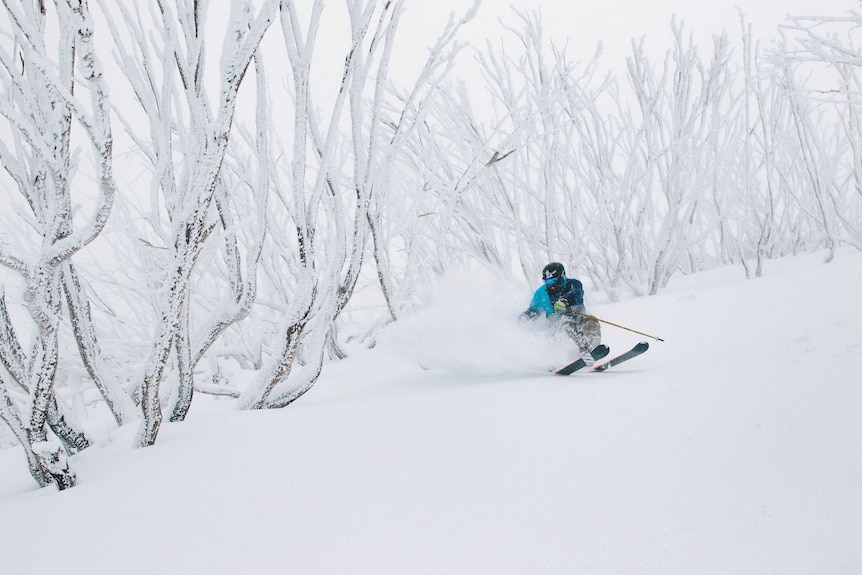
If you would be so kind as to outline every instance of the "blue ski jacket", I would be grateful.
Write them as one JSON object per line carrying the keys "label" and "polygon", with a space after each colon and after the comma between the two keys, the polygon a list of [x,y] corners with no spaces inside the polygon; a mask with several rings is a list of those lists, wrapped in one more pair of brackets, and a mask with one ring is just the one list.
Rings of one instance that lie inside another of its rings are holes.
{"label": "blue ski jacket", "polygon": [[584,292],[582,284],[579,280],[571,278],[564,278],[563,282],[559,289],[549,291],[547,286],[543,285],[538,288],[534,294],[529,307],[523,314],[525,317],[534,318],[540,315],[551,316],[555,314],[553,304],[559,300],[564,299],[568,307],[582,311],[584,303]]}

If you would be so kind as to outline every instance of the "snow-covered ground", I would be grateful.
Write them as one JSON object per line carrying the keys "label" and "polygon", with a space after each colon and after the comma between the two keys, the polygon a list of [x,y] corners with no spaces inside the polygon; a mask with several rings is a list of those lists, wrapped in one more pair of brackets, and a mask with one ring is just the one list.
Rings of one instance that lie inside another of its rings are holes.
{"label": "snow-covered ground", "polygon": [[[130,449],[134,427],[117,430],[111,439],[72,458],[80,485],[66,492],[34,488],[19,448],[0,451],[0,571],[5,574],[437,574],[859,574],[862,564],[862,253],[847,249],[825,266],[822,253],[767,263],[766,277],[745,281],[741,266],[674,279],[660,295],[610,303],[587,299],[593,314],[661,337],[644,356],[607,373],[556,377],[543,373],[567,355],[568,349],[513,320],[530,298],[532,286],[515,286],[494,278],[457,276],[442,283],[430,309],[394,326],[377,347],[328,366],[316,387],[290,408],[265,412],[236,412],[231,401],[198,396],[186,423],[165,425],[154,448]],[[616,353],[644,338],[607,326],[604,339]]]}

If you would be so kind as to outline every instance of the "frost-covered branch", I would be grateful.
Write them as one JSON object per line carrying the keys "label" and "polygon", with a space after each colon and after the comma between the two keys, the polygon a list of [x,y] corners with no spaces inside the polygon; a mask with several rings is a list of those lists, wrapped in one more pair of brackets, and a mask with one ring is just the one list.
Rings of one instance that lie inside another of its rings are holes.
{"label": "frost-covered branch", "polygon": [[[265,367],[239,401],[245,408],[282,407],[298,399],[314,385],[321,371],[327,345],[335,357],[340,354],[334,334],[335,322],[354,293],[364,261],[369,231],[376,217],[369,217],[372,201],[388,184],[389,172],[396,164],[388,157],[397,154],[398,135],[383,139],[384,118],[392,102],[388,97],[389,61],[395,47],[396,33],[404,1],[385,2],[346,0],[351,35],[339,86],[334,98],[328,125],[324,129],[311,105],[311,58],[322,18],[323,2],[314,2],[307,25],[300,21],[293,2],[282,2],[281,19],[286,51],[291,67],[295,105],[292,124],[293,144],[290,162],[291,195],[286,216],[296,238],[281,238],[279,244],[294,247],[290,297],[281,326],[279,342]],[[435,48],[411,98],[401,104],[403,127],[395,132],[407,131],[418,115],[419,98],[434,91],[436,85],[430,80],[432,73],[445,68],[450,61],[447,51],[454,39],[455,25]],[[349,139],[342,131],[346,123]],[[343,174],[339,165],[347,165]]]}
{"label": "frost-covered branch", "polygon": [[[177,389],[171,405],[171,420],[183,419],[192,402],[194,364],[224,329],[246,313],[254,294],[253,287],[245,287],[246,299],[238,308],[210,320],[200,341],[190,333],[194,290],[192,284],[199,256],[206,250],[219,225],[230,226],[223,208],[220,221],[214,206],[228,201],[215,199],[224,185],[223,166],[232,132],[240,88],[261,41],[275,17],[278,0],[266,0],[257,11],[249,1],[233,1],[221,50],[216,107],[212,110],[203,77],[206,6],[201,4],[171,3],[159,0],[154,18],[160,34],[152,35],[140,20],[141,16],[119,5],[120,19],[108,18],[126,75],[149,121],[152,145],[142,143],[152,168],[151,203],[155,212],[147,219],[168,250],[158,305],[159,315],[148,359],[143,367],[140,388],[143,416],[139,445],[151,445],[156,439],[162,419],[161,387],[168,371],[172,349],[176,358]],[[158,220],[159,206],[165,206],[169,220],[164,227]],[[178,133],[177,128],[184,120],[189,123]]]}
{"label": "frost-covered branch", "polygon": [[[66,452],[87,448],[89,441],[61,409],[55,389],[61,362],[67,361],[68,351],[59,342],[59,332],[64,321],[62,302],[62,269],[73,270],[70,258],[100,235],[108,220],[116,193],[113,171],[112,142],[107,88],[95,50],[93,21],[85,1],[53,2],[53,6],[5,0],[3,4],[13,38],[12,53],[0,52],[0,71],[6,92],[0,103],[0,113],[8,122],[14,147],[1,146],[0,154],[30,214],[14,228],[27,230],[2,248],[1,264],[19,273],[24,281],[24,303],[35,332],[29,353],[24,355],[4,308],[3,361],[15,381],[29,393],[26,415],[19,418],[24,424],[27,443],[42,471],[41,476],[62,489],[75,485],[75,474],[67,467]],[[77,220],[73,214],[73,194],[82,187],[76,178],[80,149],[73,135],[80,132],[95,170],[96,198],[78,198],[78,206],[90,207],[79,210]],[[95,332],[75,331],[76,337],[95,337]],[[56,41],[48,39],[49,28],[58,34]],[[105,378],[104,390],[115,389]],[[81,350],[91,344],[78,340]],[[23,216],[23,209],[10,212]],[[11,254],[13,248],[23,255]],[[51,56],[49,46],[57,51]]]}

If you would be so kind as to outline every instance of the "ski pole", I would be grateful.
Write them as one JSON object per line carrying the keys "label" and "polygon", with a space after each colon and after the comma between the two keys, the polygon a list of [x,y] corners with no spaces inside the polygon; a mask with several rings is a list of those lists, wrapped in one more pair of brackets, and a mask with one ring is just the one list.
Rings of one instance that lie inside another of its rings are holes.
{"label": "ski pole", "polygon": [[569,313],[574,314],[606,324],[629,331],[655,340],[663,342],[664,340],[658,337],[641,332],[615,323],[605,320],[596,317],[588,314],[579,312],[574,310],[565,310]]}

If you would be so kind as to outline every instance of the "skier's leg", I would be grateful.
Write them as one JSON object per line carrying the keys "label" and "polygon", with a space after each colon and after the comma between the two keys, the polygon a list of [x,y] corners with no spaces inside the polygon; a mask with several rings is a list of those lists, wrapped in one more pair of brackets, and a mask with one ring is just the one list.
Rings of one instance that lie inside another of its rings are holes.
{"label": "skier's leg", "polygon": [[601,343],[601,330],[599,322],[595,320],[587,318],[581,316],[577,316],[569,323],[567,331],[577,344],[582,354],[586,354]]}
{"label": "skier's leg", "polygon": [[581,317],[580,330],[586,346],[591,350],[601,343],[601,327],[599,322],[594,319]]}
{"label": "skier's leg", "polygon": [[567,334],[577,345],[582,355],[588,353],[592,348],[588,347],[588,343],[585,338],[580,325],[582,317],[568,317],[565,323],[565,330]]}

